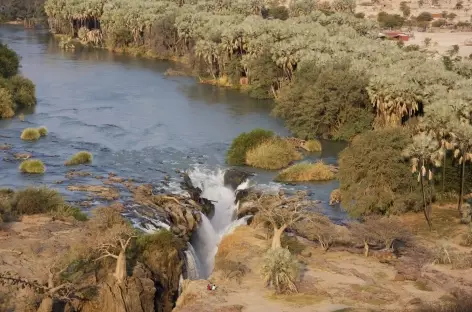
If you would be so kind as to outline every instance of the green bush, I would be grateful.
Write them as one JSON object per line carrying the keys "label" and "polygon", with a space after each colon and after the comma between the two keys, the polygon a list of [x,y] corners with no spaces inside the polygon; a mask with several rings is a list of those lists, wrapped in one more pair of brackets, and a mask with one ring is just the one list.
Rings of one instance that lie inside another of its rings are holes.
{"label": "green bush", "polygon": [[20,63],[20,59],[16,52],[12,50],[5,44],[0,43],[0,76],[6,78],[12,77],[18,73]]}
{"label": "green bush", "polygon": [[21,139],[23,140],[32,141],[38,140],[41,136],[41,135],[38,129],[34,128],[27,128],[25,129],[24,129],[21,135]]}
{"label": "green bush", "polygon": [[405,21],[405,19],[401,16],[397,14],[389,14],[385,12],[379,12],[378,15],[377,20],[382,28],[398,28],[402,27]]}
{"label": "green bush", "polygon": [[274,287],[276,293],[292,293],[297,292],[297,288],[295,284],[299,277],[299,270],[300,270],[298,261],[291,255],[290,251],[284,248],[269,249],[264,257],[261,273],[266,284]]}
{"label": "green bush", "polygon": [[277,99],[274,114],[284,119],[289,129],[297,136],[303,138],[329,137],[337,139],[350,139],[355,135],[370,129],[374,116],[366,90],[368,82],[368,77],[350,69],[349,63],[339,62],[320,67],[316,66],[307,66],[296,72],[291,83],[282,88]]}
{"label": "green bush", "polygon": [[270,16],[275,19],[285,20],[289,18],[289,13],[288,9],[284,6],[276,6],[278,7],[273,7],[269,9],[269,16]]}
{"label": "green bush", "polygon": [[84,164],[91,163],[93,159],[93,157],[91,153],[86,151],[81,151],[73,155],[69,160],[65,162],[65,165],[68,166]]}
{"label": "green bush", "polygon": [[48,129],[44,126],[42,126],[37,129],[41,137],[46,136],[48,133]]}
{"label": "green bush", "polygon": [[44,164],[41,160],[33,159],[29,159],[22,162],[19,167],[19,170],[24,173],[35,174],[44,174],[44,173],[46,169]]}
{"label": "green bush", "polygon": [[6,118],[10,118],[14,116],[14,110],[15,106],[10,92],[7,88],[0,87],[0,118],[2,119]]}
{"label": "green bush", "polygon": [[25,78],[17,75],[10,78],[11,90],[13,97],[14,102],[18,105],[26,107],[36,105],[35,86],[30,79]]}
{"label": "green bush", "polygon": [[65,204],[63,197],[56,191],[45,187],[30,187],[23,190],[17,191],[14,196],[12,200],[12,206],[15,214],[20,215],[28,215],[52,212],[57,210],[62,209]]}
{"label": "green bush", "polygon": [[301,155],[292,144],[281,138],[274,138],[263,142],[255,147],[247,151],[246,156],[246,164],[253,167],[272,170],[284,168],[294,161],[301,159]]}
{"label": "green bush", "polygon": [[356,137],[346,149],[340,153],[338,178],[340,182],[341,195],[344,207],[354,216],[373,214],[380,214],[397,213],[412,210],[418,210],[421,205],[420,194],[417,190],[418,184],[411,174],[409,165],[402,156],[402,151],[411,141],[406,129],[394,128],[366,132]]}
{"label": "green bush", "polygon": [[226,162],[230,165],[244,165],[246,161],[246,155],[247,151],[257,146],[263,142],[274,136],[274,132],[262,129],[255,129],[247,133],[244,132],[234,139],[227,153],[226,158]]}

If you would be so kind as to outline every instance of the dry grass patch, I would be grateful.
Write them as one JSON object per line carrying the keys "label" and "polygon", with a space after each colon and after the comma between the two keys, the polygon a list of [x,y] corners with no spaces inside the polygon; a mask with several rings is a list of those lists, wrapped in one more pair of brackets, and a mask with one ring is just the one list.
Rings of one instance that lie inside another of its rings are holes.
{"label": "dry grass patch", "polygon": [[322,161],[318,161],[320,162],[312,163],[304,162],[295,164],[286,169],[279,173],[275,179],[276,181],[293,182],[320,181],[326,181],[331,180],[335,178],[334,167],[326,164]]}
{"label": "dry grass patch", "polygon": [[46,170],[44,163],[40,160],[34,159],[29,159],[22,162],[19,167],[19,170],[24,173],[35,174],[43,174]]}
{"label": "dry grass patch", "polygon": [[341,192],[339,188],[335,189],[330,193],[330,196],[329,205],[333,205],[341,203]]}
{"label": "dry grass patch", "polygon": [[92,154],[90,152],[84,151],[80,151],[74,155],[67,161],[65,163],[66,166],[70,166],[83,164],[87,164],[92,162],[93,158]]}
{"label": "dry grass patch", "polygon": [[271,139],[264,142],[247,152],[246,157],[246,163],[247,165],[259,168],[273,170],[285,168],[291,163],[302,158],[302,156],[293,145],[280,138],[274,138],[276,139]]}
{"label": "dry grass patch", "polygon": [[23,130],[23,131],[20,138],[23,140],[32,141],[38,140],[41,136],[41,135],[38,129],[34,128],[27,128]]}
{"label": "dry grass patch", "polygon": [[320,141],[313,139],[305,142],[302,146],[304,149],[310,152],[321,152],[322,150],[322,146]]}

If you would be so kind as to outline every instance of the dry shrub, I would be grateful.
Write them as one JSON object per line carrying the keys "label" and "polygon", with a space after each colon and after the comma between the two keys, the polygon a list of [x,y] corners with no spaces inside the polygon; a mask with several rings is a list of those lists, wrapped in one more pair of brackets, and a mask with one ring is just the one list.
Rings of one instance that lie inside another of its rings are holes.
{"label": "dry shrub", "polygon": [[335,175],[333,171],[333,166],[324,164],[324,161],[319,161],[315,163],[304,162],[295,164],[284,170],[277,175],[276,181],[294,182],[315,181],[325,181],[334,179]]}
{"label": "dry shrub", "polygon": [[86,151],[81,151],[73,155],[69,160],[65,162],[65,165],[68,166],[84,164],[91,163],[93,159],[93,157],[91,153]]}
{"label": "dry shrub", "polygon": [[297,225],[297,231],[310,240],[314,241],[319,243],[322,248],[326,251],[340,238],[340,234],[336,225],[327,217],[323,215],[316,213],[311,213],[305,220]]}
{"label": "dry shrub", "polygon": [[472,311],[472,297],[467,295],[456,299],[454,302],[436,302],[422,305],[419,309],[415,310],[418,312],[468,312]]}
{"label": "dry shrub", "polygon": [[341,192],[339,188],[335,189],[330,193],[330,196],[329,205],[333,205],[341,203]]}
{"label": "dry shrub", "polygon": [[472,268],[472,255],[468,254],[458,253],[453,256],[452,263],[452,268],[455,269],[460,270],[464,270]]}
{"label": "dry shrub", "polygon": [[448,264],[452,264],[453,260],[453,255],[450,250],[446,249],[448,248],[444,246],[439,246],[433,250],[433,264],[442,264],[440,265]]}
{"label": "dry shrub", "polygon": [[466,233],[464,235],[463,233],[461,245],[464,246],[468,247],[472,246],[472,227],[469,226],[469,227]]}
{"label": "dry shrub", "polygon": [[247,266],[240,262],[224,258],[219,258],[215,263],[215,270],[223,272],[223,278],[230,280],[236,280],[240,284],[241,280],[250,270]]}
{"label": "dry shrub", "polygon": [[302,251],[307,247],[303,244],[294,236],[283,235],[281,238],[281,244],[283,248],[287,248],[292,254],[297,255],[301,254],[303,252]]}
{"label": "dry shrub", "polygon": [[303,144],[303,148],[310,152],[321,152],[322,150],[322,146],[320,141],[315,139],[312,139],[307,141]]}
{"label": "dry shrub", "polygon": [[41,137],[46,136],[48,133],[48,129],[44,126],[42,126],[37,129]]}
{"label": "dry shrub", "polygon": [[254,167],[273,170],[287,167],[292,162],[302,158],[301,154],[296,149],[293,145],[280,138],[274,138],[266,141],[248,151],[246,155],[246,164]]}
{"label": "dry shrub", "polygon": [[266,282],[267,286],[271,286],[275,288],[276,293],[294,293],[298,292],[297,288],[295,284],[299,277],[299,273],[300,269],[298,261],[292,256],[289,250],[282,248],[278,248],[274,249],[269,249],[266,254],[265,254],[261,272],[265,282]]}
{"label": "dry shrub", "polygon": [[[364,244],[366,248],[369,245],[379,245],[385,248],[392,248],[393,240],[399,240],[407,243],[411,238],[411,233],[400,220],[398,217],[367,217],[363,223],[352,223],[348,225],[352,236],[353,242],[357,244]],[[366,256],[369,250],[366,249]]]}
{"label": "dry shrub", "polygon": [[40,160],[34,159],[29,159],[22,162],[19,167],[19,170],[24,173],[35,174],[43,174],[46,170],[44,163]]}
{"label": "dry shrub", "polygon": [[93,212],[93,217],[92,222],[99,228],[105,229],[108,228],[112,228],[114,225],[123,223],[124,220],[121,214],[122,211],[121,206],[105,206],[96,208]]}
{"label": "dry shrub", "polygon": [[56,209],[50,212],[49,214],[55,219],[62,220],[66,220],[70,217],[73,217],[75,220],[80,221],[87,221],[88,219],[87,215],[80,210],[80,208],[71,206],[67,204],[63,204],[65,205],[60,206]]}
{"label": "dry shrub", "polygon": [[35,128],[27,128],[23,130],[23,131],[20,138],[23,140],[32,141],[38,140],[41,136],[39,131]]}

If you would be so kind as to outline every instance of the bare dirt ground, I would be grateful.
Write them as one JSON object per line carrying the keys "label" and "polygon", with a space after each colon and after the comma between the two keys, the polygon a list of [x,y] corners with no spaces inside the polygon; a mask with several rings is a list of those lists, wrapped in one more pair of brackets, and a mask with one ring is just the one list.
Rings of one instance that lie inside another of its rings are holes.
{"label": "bare dirt ground", "polygon": [[415,37],[409,40],[407,44],[416,44],[424,47],[424,42],[426,38],[431,38],[431,45],[430,50],[434,50],[442,54],[446,53],[454,45],[459,45],[459,55],[464,57],[468,57],[472,52],[472,46],[468,46],[464,45],[464,42],[469,39],[472,39],[472,32],[443,32],[439,33],[419,32],[414,32]]}
{"label": "bare dirt ground", "polygon": [[[69,250],[70,246],[80,243],[84,238],[81,230],[76,224],[62,221],[53,221],[50,216],[38,215],[33,216],[24,216],[21,222],[8,223],[0,232],[0,273],[11,272],[15,275],[31,281],[37,281],[42,284],[47,283],[48,279],[49,270],[57,260]],[[10,307],[16,305],[16,311],[36,311],[37,302],[33,293],[29,288],[19,290],[8,286],[0,286],[0,311],[6,311]]]}
{"label": "bare dirt ground", "polygon": [[[367,257],[332,247],[332,251],[325,252],[313,243],[302,240],[305,249],[297,256],[303,267],[301,280],[298,284],[299,293],[292,295],[275,295],[271,289],[266,288],[259,272],[265,252],[270,244],[264,229],[242,226],[224,238],[219,247],[217,258],[223,256],[244,266],[246,274],[240,274],[232,270],[224,271],[218,266],[208,281],[185,281],[175,312],[257,312],[261,311],[280,312],[298,311],[303,312],[354,311],[414,311],[422,303],[452,301],[460,292],[472,292],[472,263],[466,264],[465,268],[459,268],[452,264],[432,264],[438,246],[445,247],[451,254],[471,255],[470,247],[460,246],[468,227],[459,223],[458,212],[452,207],[434,208],[433,215],[434,229],[430,232],[421,214],[407,214],[401,218],[414,235],[413,247],[407,246],[405,254],[387,263],[381,263],[377,257]],[[24,216],[22,221],[8,224],[0,233],[0,272],[13,272],[27,279],[46,283],[49,268],[73,246],[87,239],[79,226],[73,223],[52,220],[49,216]],[[0,285],[0,311],[4,311],[13,300],[17,305],[17,311],[35,311],[36,301],[28,289],[19,291]],[[207,291],[206,286],[209,281],[218,285],[217,291]]]}
{"label": "bare dirt ground", "polygon": [[[232,234],[224,238],[220,245],[219,253],[231,250],[226,256],[234,261],[243,263],[251,270],[239,280],[235,278],[229,278],[221,271],[216,270],[208,281],[217,284],[218,288],[215,292],[206,290],[207,281],[192,281],[184,285],[184,291],[177,304],[176,312],[207,311],[281,312],[296,311],[304,312],[349,311],[414,311],[423,303],[453,301],[459,287],[462,291],[472,291],[472,269],[453,269],[451,265],[432,264],[432,259],[422,260],[419,252],[408,253],[389,263],[381,263],[376,257],[368,257],[343,251],[329,251],[325,253],[319,248],[309,244],[298,258],[304,267],[298,295],[275,295],[272,290],[266,288],[259,274],[263,254],[270,244],[264,237],[265,233],[259,229],[246,226],[239,228]],[[415,234],[415,248],[433,250],[440,244],[445,244],[449,250],[458,250],[470,254],[470,248],[458,246],[466,227],[459,224],[458,213],[452,209],[436,209],[434,216],[435,228],[430,232],[419,214],[407,215],[403,218]]]}

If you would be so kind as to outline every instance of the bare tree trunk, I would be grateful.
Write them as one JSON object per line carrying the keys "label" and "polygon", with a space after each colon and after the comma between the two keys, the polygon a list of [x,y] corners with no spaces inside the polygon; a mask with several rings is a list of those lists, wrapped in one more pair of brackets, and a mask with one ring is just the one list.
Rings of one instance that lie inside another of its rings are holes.
{"label": "bare tree trunk", "polygon": [[446,152],[445,152],[443,157],[443,161],[442,176],[442,192],[444,195],[445,191],[445,182],[446,166]]}
{"label": "bare tree trunk", "polygon": [[426,196],[424,186],[424,178],[422,173],[422,169],[421,168],[419,173],[420,175],[420,179],[421,189],[423,200],[423,208],[424,214],[430,230],[432,228],[429,214],[426,200]]}
{"label": "bare tree trunk", "polygon": [[465,165],[466,161],[465,160],[465,156],[463,152],[462,160],[461,177],[461,181],[459,197],[458,206],[458,211],[461,212],[462,208],[463,199],[464,195],[465,174]]}
{"label": "bare tree trunk", "polygon": [[367,257],[368,257],[369,253],[369,246],[367,242],[365,240],[364,242],[364,256]]}
{"label": "bare tree trunk", "polygon": [[127,276],[126,263],[126,258],[125,251],[127,251],[123,248],[120,252],[118,256],[114,275],[117,280],[120,284],[122,282],[126,279]]}
{"label": "bare tree trunk", "polygon": [[272,240],[272,244],[271,248],[273,249],[282,248],[281,243],[281,237],[283,233],[287,227],[288,226],[284,224],[284,225],[279,228],[278,228],[274,226],[274,231]]}

